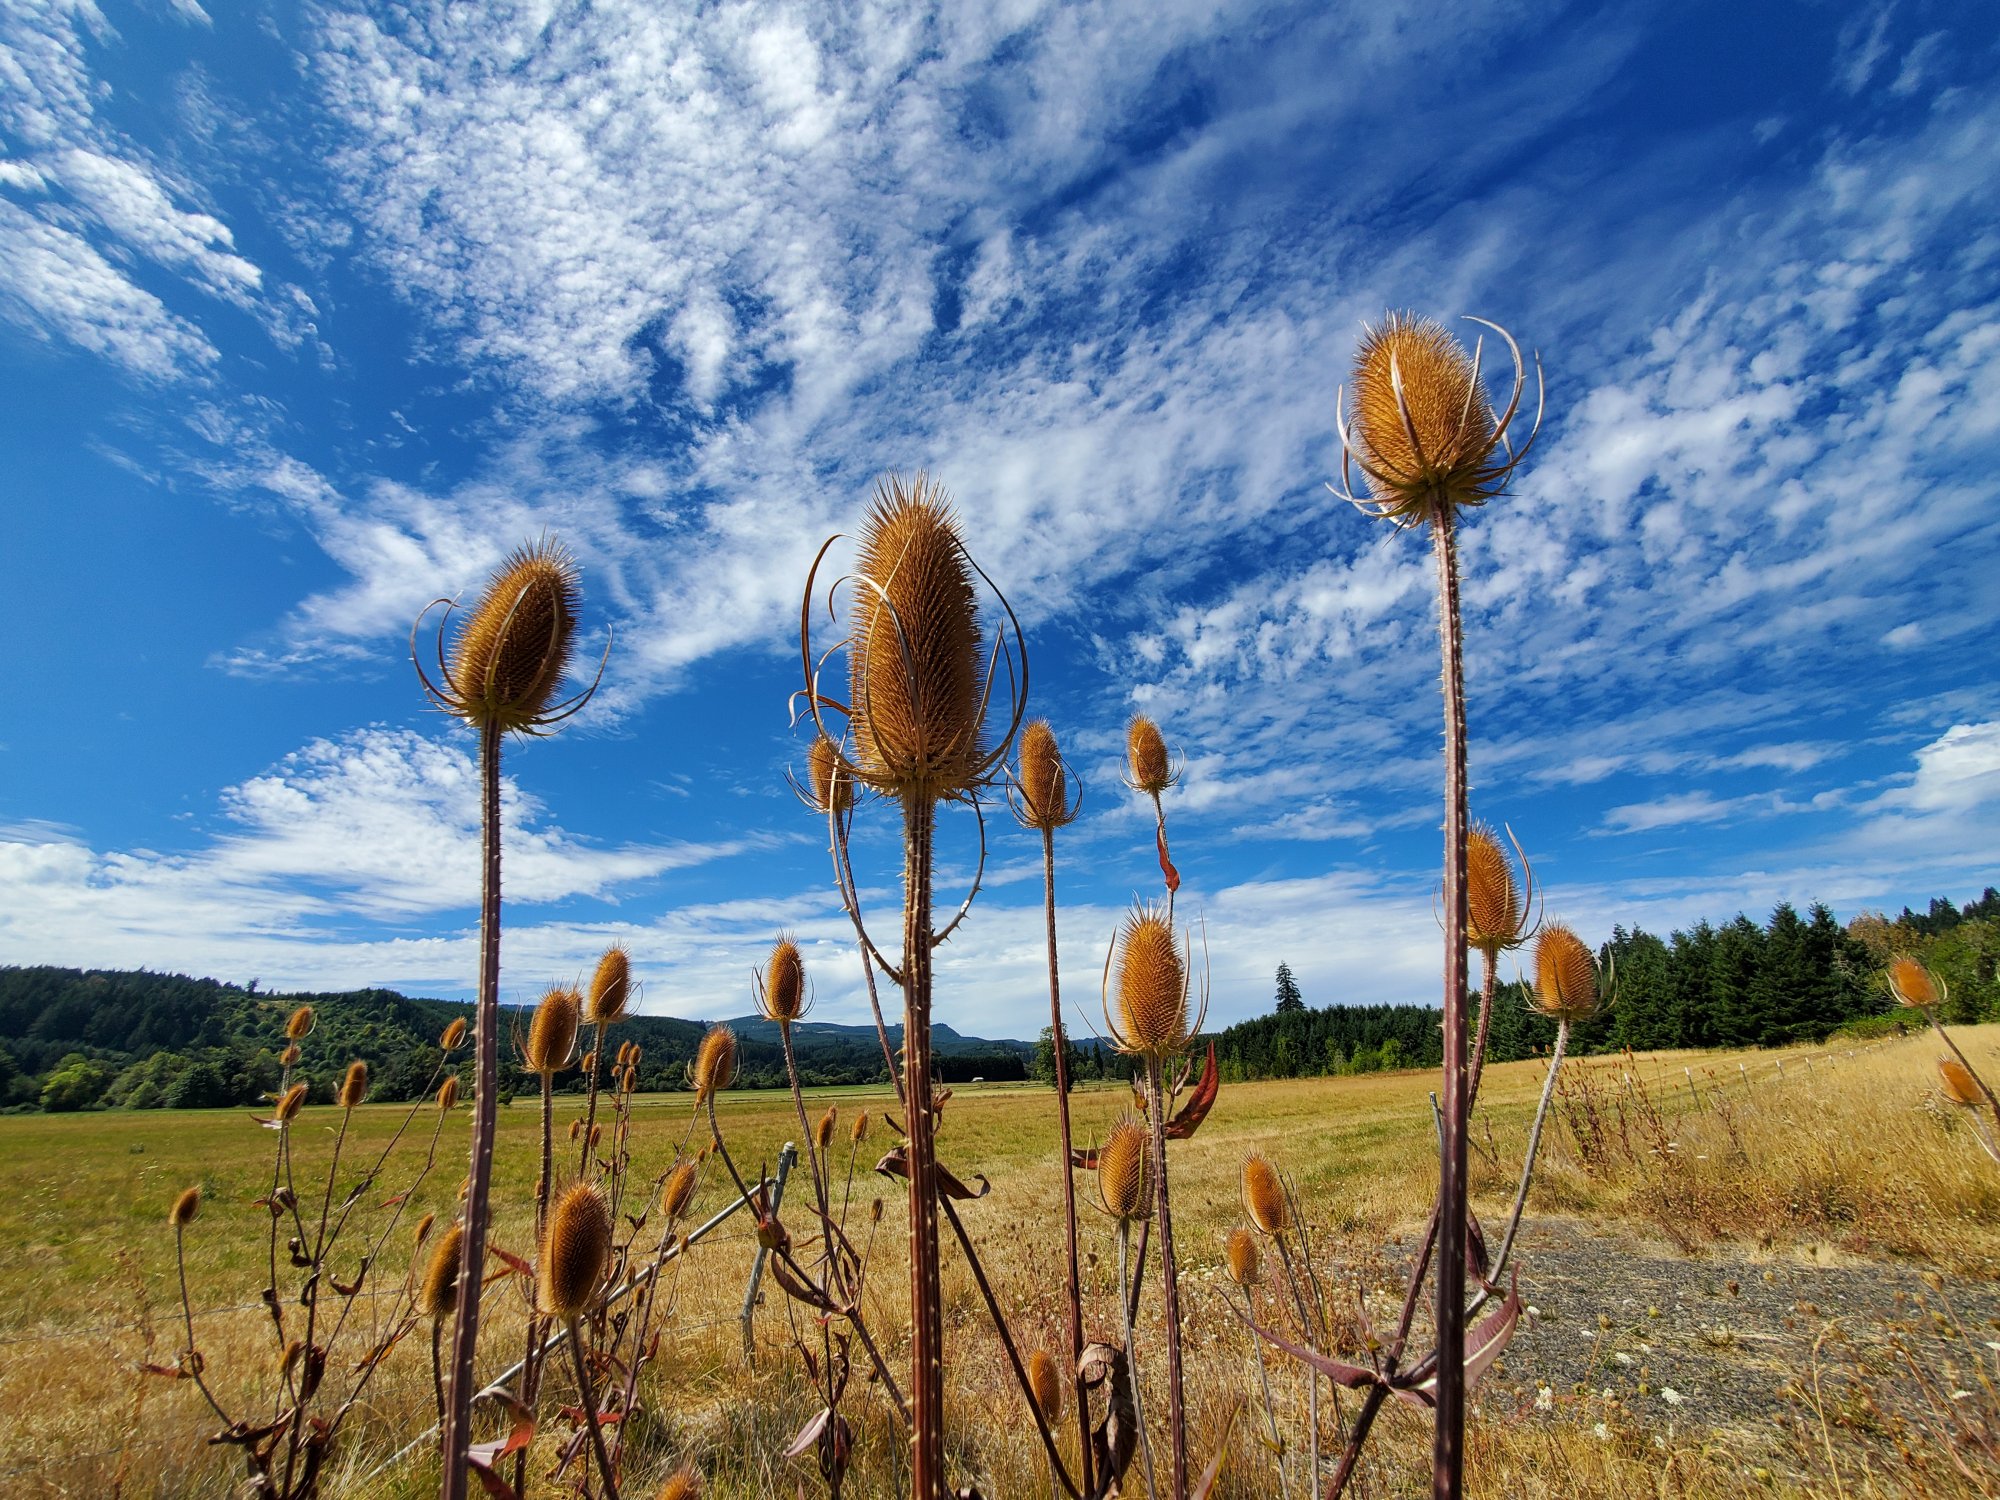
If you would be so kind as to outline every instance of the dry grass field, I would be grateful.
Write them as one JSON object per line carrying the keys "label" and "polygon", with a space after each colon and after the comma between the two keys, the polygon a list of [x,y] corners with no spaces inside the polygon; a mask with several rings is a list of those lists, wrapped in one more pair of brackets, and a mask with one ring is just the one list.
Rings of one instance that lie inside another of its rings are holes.
{"label": "dry grass field", "polygon": [[[1523,1242],[1521,1289],[1534,1314],[1474,1396],[1468,1490],[1478,1496],[1999,1495],[2000,1173],[1934,1089],[1934,1042],[1921,1036],[1856,1050],[1737,1054],[1582,1059],[1566,1072]],[[138,1374],[141,1361],[172,1362],[183,1343],[167,1205],[190,1182],[205,1192],[187,1241],[198,1336],[212,1381],[233,1409],[270,1388],[279,1352],[259,1306],[271,1137],[237,1112],[0,1118],[9,1187],[0,1204],[0,1494],[195,1497],[231,1494],[238,1472],[206,1439],[217,1424],[189,1384]],[[1262,1150],[1293,1178],[1331,1298],[1358,1339],[1362,1313],[1391,1321],[1406,1253],[1436,1186],[1427,1073],[1227,1086],[1200,1134],[1171,1153],[1188,1325],[1191,1445],[1202,1465],[1224,1441],[1231,1451],[1218,1494],[1276,1494],[1251,1350],[1218,1267],[1245,1151]],[[748,1362],[736,1317],[755,1243],[740,1217],[692,1250],[678,1271],[676,1306],[629,1439],[630,1494],[649,1494],[677,1463],[693,1460],[718,1496],[824,1492],[810,1463],[780,1456],[816,1406],[793,1354],[787,1299],[767,1280]],[[960,1175],[986,1174],[993,1191],[961,1210],[1027,1346],[1061,1347],[1060,1207],[1050,1092],[1031,1085],[960,1088],[947,1108],[940,1155]],[[991,1497],[1049,1494],[1049,1476],[970,1278],[948,1250],[945,1289],[953,1472]],[[421,1333],[397,1350],[340,1439],[332,1493],[392,1498],[436,1492],[433,1460],[384,1461],[431,1422],[430,1373]],[[1490,1228],[1505,1212],[1542,1066],[1493,1067],[1473,1123],[1475,1208]],[[866,1171],[887,1138],[879,1125],[856,1166],[854,1223],[883,1197],[866,1305],[895,1367],[906,1310],[901,1186]],[[410,1221],[454,1201],[465,1155],[463,1108],[358,1304],[386,1322],[408,1271]],[[524,1099],[501,1113],[495,1242],[529,1252],[537,1110]],[[860,1441],[849,1493],[894,1493],[903,1442],[878,1394],[857,1379],[845,1404]],[[1428,1487],[1428,1437],[1419,1417],[1394,1411],[1369,1452],[1363,1494],[1399,1497]],[[798,1133],[785,1095],[737,1093],[722,1098],[722,1129],[747,1172]],[[687,1124],[687,1095],[640,1099],[632,1138],[636,1178],[663,1171]],[[1084,1215],[1088,1333],[1114,1341],[1113,1242],[1101,1216]],[[521,1298],[511,1280],[492,1288],[482,1370],[518,1357]],[[302,1184],[324,1166],[337,1110],[308,1109],[295,1129]],[[363,1106],[343,1160],[358,1164],[394,1130],[398,1109]],[[1076,1094],[1079,1134],[1100,1135],[1127,1102],[1122,1087]],[[842,1113],[836,1191],[852,1112],[884,1104],[866,1092],[826,1091]],[[369,1202],[401,1190],[424,1151],[410,1139]],[[2000,1069],[2000,1026],[1962,1032],[1975,1063]],[[1288,1414],[1303,1397],[1294,1370],[1273,1357],[1273,1398]],[[1157,1286],[1142,1305],[1141,1348],[1159,1351]],[[726,1200],[711,1163],[697,1216]]]}

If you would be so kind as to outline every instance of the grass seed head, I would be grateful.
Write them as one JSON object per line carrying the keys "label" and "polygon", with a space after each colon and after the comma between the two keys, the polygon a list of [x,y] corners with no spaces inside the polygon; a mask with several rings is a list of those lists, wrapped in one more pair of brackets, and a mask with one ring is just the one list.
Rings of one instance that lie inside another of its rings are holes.
{"label": "grass seed head", "polygon": [[494,575],[470,612],[454,646],[444,694],[448,709],[478,728],[491,726],[503,731],[528,731],[537,728],[554,704],[569,661],[579,600],[577,567],[567,549],[546,538],[518,549]]}
{"label": "grass seed head", "polygon": [[1128,1114],[1118,1120],[1097,1153],[1098,1187],[1103,1206],[1114,1218],[1129,1222],[1143,1220],[1151,1214],[1152,1180],[1147,1127],[1135,1116]]}
{"label": "grass seed head", "polygon": [[1265,1235],[1275,1237],[1289,1232],[1291,1225],[1290,1201],[1280,1174],[1274,1164],[1264,1154],[1253,1152],[1245,1157],[1242,1169],[1242,1195],[1245,1209],[1255,1227]]}
{"label": "grass seed head", "polygon": [[420,1294],[419,1304],[425,1315],[434,1321],[440,1321],[452,1315],[456,1308],[464,1232],[462,1223],[453,1223],[439,1241],[428,1262]]}
{"label": "grass seed head", "polygon": [[1945,1056],[1938,1059],[1938,1067],[1942,1089],[1947,1099],[1953,1104],[1969,1107],[1979,1104],[1983,1096],[1976,1080],[1970,1069],[1955,1057]]}
{"label": "grass seed head", "polygon": [[850,774],[843,769],[839,747],[830,736],[820,732],[809,748],[807,760],[808,781],[815,809],[823,815],[837,810],[842,816],[851,808],[853,800],[853,782]]}
{"label": "grass seed head", "polygon": [[1943,996],[1941,983],[1936,975],[1918,960],[1907,955],[1896,955],[1889,964],[1886,973],[1887,982],[1893,996],[1905,1007],[1927,1010],[1941,1003]]}
{"label": "grass seed head", "polygon": [[448,1112],[454,1108],[459,1096],[460,1087],[458,1074],[451,1074],[446,1077],[440,1086],[436,1096],[437,1106],[441,1112]]}
{"label": "grass seed head", "polygon": [[1531,1003],[1538,1012],[1558,1021],[1581,1022],[1596,1016],[1602,1007],[1596,959],[1587,945],[1567,926],[1558,922],[1545,923],[1536,943],[1535,960],[1536,977]]}
{"label": "grass seed head", "polygon": [[668,1478],[656,1500],[697,1500],[704,1488],[700,1473],[691,1466],[683,1466]]}
{"label": "grass seed head", "polygon": [[575,989],[558,986],[546,991],[534,1012],[524,1050],[525,1060],[530,1071],[545,1075],[552,1075],[568,1067],[574,1050],[581,1018],[581,997]]}
{"label": "grass seed head", "polygon": [[351,1110],[359,1106],[367,1096],[369,1081],[369,1068],[365,1060],[357,1059],[349,1064],[337,1093],[337,1103],[342,1109]]}
{"label": "grass seed head", "polygon": [[1163,793],[1177,781],[1163,736],[1156,721],[1144,715],[1135,715],[1128,724],[1127,738],[1128,782],[1136,790],[1153,795]]}
{"label": "grass seed head", "polygon": [[630,991],[630,963],[628,951],[621,945],[614,944],[606,949],[598,962],[590,984],[584,1012],[586,1018],[592,1025],[610,1025],[622,1019],[626,1015]]}
{"label": "grass seed head", "polygon": [[1038,1348],[1030,1356],[1028,1366],[1029,1381],[1037,1405],[1045,1421],[1052,1427],[1061,1419],[1063,1412],[1063,1387],[1056,1361],[1047,1350]]}
{"label": "grass seed head", "polygon": [[1526,921],[1526,904],[1511,864],[1494,831],[1483,823],[1474,825],[1467,834],[1466,865],[1468,926],[1466,943],[1477,951],[1496,953],[1521,945]]}
{"label": "grass seed head", "polygon": [[463,1042],[467,1034],[468,1026],[464,1017],[453,1018],[440,1037],[440,1048],[447,1053],[457,1049]]}
{"label": "grass seed head", "polygon": [[1015,812],[1023,826],[1042,831],[1051,831],[1073,821],[1074,814],[1069,804],[1066,772],[1055,735],[1047,720],[1036,719],[1025,726],[1021,736],[1017,777],[1021,801]]}
{"label": "grass seed head", "polygon": [[1377,327],[1365,330],[1353,370],[1355,449],[1370,473],[1367,481],[1374,498],[1393,519],[1422,520],[1442,506],[1480,505],[1500,488],[1491,463],[1497,438],[1495,413],[1475,378],[1474,362],[1459,340],[1434,319],[1393,312]]}
{"label": "grass seed head", "polygon": [[726,1090],[732,1082],[736,1071],[738,1049],[735,1034],[728,1026],[718,1023],[710,1028],[702,1039],[691,1067],[690,1077],[699,1101],[705,1101],[718,1091]]}
{"label": "grass seed head", "polygon": [[1256,1285],[1259,1279],[1259,1254],[1256,1243],[1249,1231],[1240,1227],[1231,1230],[1226,1242],[1226,1257],[1227,1273],[1231,1281],[1246,1290]]}
{"label": "grass seed head", "polygon": [[669,1171],[662,1185],[660,1201],[662,1211],[670,1220],[684,1213],[693,1198],[697,1184],[697,1170],[695,1161],[683,1159],[677,1162]]}
{"label": "grass seed head", "polygon": [[286,1030],[287,1039],[294,1042],[302,1040],[309,1035],[315,1025],[315,1013],[311,1005],[302,1005],[293,1012],[287,1023]]}
{"label": "grass seed head", "polygon": [[860,538],[857,588],[849,653],[854,763],[867,783],[892,794],[949,798],[970,788],[980,767],[982,722],[981,641],[973,576],[947,496],[921,472],[911,480],[893,475],[881,480]]}
{"label": "grass seed head", "polygon": [[177,1229],[182,1228],[194,1221],[200,1210],[201,1190],[198,1184],[186,1188],[177,1195],[170,1210],[169,1220],[171,1225]]}
{"label": "grass seed head", "polygon": [[1164,911],[1147,904],[1127,915],[1119,935],[1117,957],[1117,1018],[1111,1028],[1120,1051],[1158,1059],[1178,1052],[1186,1046],[1190,1030],[1187,972],[1184,956]]}
{"label": "grass seed head", "polygon": [[541,1311],[565,1319],[577,1318],[588,1308],[602,1281],[612,1248],[613,1228],[608,1208],[599,1190],[590,1183],[575,1183],[563,1194],[550,1214],[539,1259],[536,1303]]}
{"label": "grass seed head", "polygon": [[770,951],[760,1001],[761,1010],[766,1019],[786,1027],[801,1018],[808,1008],[802,956],[794,940],[782,935]]}

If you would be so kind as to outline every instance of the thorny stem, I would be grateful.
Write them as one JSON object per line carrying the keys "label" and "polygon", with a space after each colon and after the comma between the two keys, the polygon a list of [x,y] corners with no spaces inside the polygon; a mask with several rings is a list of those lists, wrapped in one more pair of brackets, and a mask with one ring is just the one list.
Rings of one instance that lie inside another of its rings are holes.
{"label": "thorny stem", "polygon": [[1161,1241],[1169,1383],[1169,1412],[1172,1466],[1172,1493],[1175,1500],[1185,1500],[1187,1489],[1187,1465],[1180,1304],[1167,1171],[1165,1121],[1167,1105],[1160,1059],[1155,1055],[1147,1059],[1148,1088],[1152,1099],[1149,1114],[1153,1140],[1155,1203]]}
{"label": "thorny stem", "polygon": [[1445,972],[1443,1016],[1442,1107],[1445,1127],[1440,1172],[1436,1290],[1437,1372],[1433,1465],[1433,1500],[1459,1500],[1463,1493],[1466,1188],[1467,1158],[1465,1052],[1467,969],[1465,942],[1467,903],[1465,872],[1467,811],[1466,732],[1458,572],[1453,534],[1455,507],[1441,495],[1432,500],[1432,531],[1439,589],[1439,621],[1446,735],[1445,897]]}
{"label": "thorny stem", "polygon": [[[1156,811],[1156,823],[1157,853],[1163,861],[1168,859],[1163,805],[1159,792],[1152,792],[1151,797]],[[1173,921],[1175,891],[1170,884],[1167,889],[1167,906],[1166,919],[1170,928]],[[1162,875],[1164,881],[1165,875],[1164,869]]]}
{"label": "thorny stem", "polygon": [[930,1046],[933,953],[931,887],[935,802],[920,788],[904,795],[905,861],[903,983],[905,997],[904,1070],[911,1276],[912,1500],[941,1500],[945,1492],[943,1425],[943,1340]]}
{"label": "thorny stem", "polygon": [[200,1367],[201,1358],[196,1348],[186,1270],[184,1248],[184,1226],[177,1223],[175,1229],[177,1263],[181,1296],[188,1342],[185,1366],[207,1403],[226,1427],[231,1426],[231,1420],[219,1405],[203,1379]]}
{"label": "thorny stem", "polygon": [[479,991],[476,1019],[476,1072],[470,1172],[451,1364],[450,1400],[442,1437],[443,1470],[441,1500],[466,1500],[475,1358],[486,1243],[490,1221],[490,1184],[497,1127],[501,839],[500,796],[501,732],[490,722],[481,726],[482,825],[482,898]]}
{"label": "thorny stem", "polygon": [[[547,1205],[552,1183],[552,1073],[539,1072],[541,1100],[540,1123],[540,1172],[536,1186],[535,1247],[539,1258],[546,1225]],[[540,1316],[531,1305],[526,1322],[527,1343],[522,1364],[521,1393],[524,1403],[532,1410],[538,1398],[542,1363],[542,1350],[545,1340]],[[527,1454],[525,1449],[516,1454],[514,1468],[514,1488],[517,1498],[527,1494]]]}
{"label": "thorny stem", "polygon": [[1133,1402],[1135,1423],[1138,1433],[1148,1500],[1156,1500],[1157,1493],[1150,1437],[1146,1425],[1134,1339],[1132,1303],[1124,1298],[1123,1289],[1127,1280],[1130,1232],[1130,1221],[1121,1218],[1118,1225],[1119,1271],[1124,1330],[1124,1347]]}
{"label": "thorny stem", "polygon": [[597,1403],[584,1354],[577,1319],[572,1317],[566,1320],[568,1341],[579,1386],[580,1397],[594,1454],[604,1485],[606,1500],[616,1500],[618,1489],[615,1476],[605,1444],[597,1410]]}
{"label": "thorny stem", "polygon": [[[431,1343],[431,1359],[434,1387],[435,1407],[438,1421],[442,1423],[445,1413],[445,1398],[441,1358],[441,1348],[443,1324],[441,1319],[434,1319]],[[517,1495],[520,1491],[517,1483],[516,1489]]]}
{"label": "thorny stem", "polygon": [[1089,1436],[1089,1403],[1080,1368],[1082,1349],[1082,1298],[1079,1272],[1076,1211],[1066,1039],[1061,1016],[1054,880],[1053,828],[1043,827],[1045,911],[1052,1033],[1054,1052],[1066,1238],[1066,1262],[1069,1326],[1068,1362],[1078,1426],[1080,1480],[1086,1493],[1093,1488],[1093,1458]]}
{"label": "thorny stem", "polygon": [[1254,1330],[1251,1341],[1256,1357],[1264,1409],[1270,1434],[1270,1439],[1279,1470],[1281,1492],[1289,1499],[1291,1492],[1289,1468],[1284,1444],[1279,1432],[1268,1376],[1268,1368],[1263,1351],[1263,1340],[1254,1334],[1255,1318],[1254,1300],[1250,1287],[1243,1287],[1247,1314]]}
{"label": "thorny stem", "polygon": [[[320,1217],[316,1232],[307,1286],[310,1290],[302,1359],[309,1368],[315,1349],[314,1339],[320,1302],[326,1286],[325,1253],[331,1201],[339,1162],[352,1113],[351,1106],[342,1109],[341,1123],[329,1164]],[[283,1493],[290,1494],[305,1421],[308,1395],[303,1379],[300,1384],[300,1395],[291,1414],[287,1436]]]}
{"label": "thorny stem", "polygon": [[[1564,1019],[1559,1024],[1547,1074],[1529,1136],[1521,1177],[1501,1246],[1488,1279],[1497,1284],[1507,1268],[1528,1196],[1546,1118],[1550,1106],[1557,1073],[1563,1059],[1570,1032],[1570,1023]],[[1483,1289],[1468,1311],[1477,1312],[1490,1294]]]}
{"label": "thorny stem", "polygon": [[1487,1053],[1490,1024],[1497,997],[1498,973],[1498,948],[1482,948],[1483,978],[1480,1007],[1473,1050],[1468,1072],[1465,1111],[1468,1122],[1477,1097]]}
{"label": "thorny stem", "polygon": [[[780,1021],[779,1029],[793,1103],[806,1149],[819,1217],[823,1225],[829,1225],[828,1182],[821,1174],[821,1160],[816,1147],[815,1131],[805,1112],[796,1063],[790,1021]],[[826,1319],[815,1319],[819,1326],[822,1346],[821,1368],[825,1383],[824,1397],[829,1413],[835,1408],[836,1388],[831,1349],[831,1332]],[[826,1252],[822,1260],[828,1286],[837,1288],[841,1280],[837,1256],[831,1234],[822,1236]],[[829,1418],[823,1429],[820,1445],[823,1472],[834,1473],[831,1457],[836,1437],[834,1422]]]}
{"label": "thorny stem", "polygon": [[591,1177],[590,1167],[592,1143],[591,1136],[594,1129],[602,1060],[601,1053],[606,1025],[599,1021],[595,1026],[593,1049],[589,1057],[590,1071],[586,1120],[582,1131],[578,1168],[579,1179]]}

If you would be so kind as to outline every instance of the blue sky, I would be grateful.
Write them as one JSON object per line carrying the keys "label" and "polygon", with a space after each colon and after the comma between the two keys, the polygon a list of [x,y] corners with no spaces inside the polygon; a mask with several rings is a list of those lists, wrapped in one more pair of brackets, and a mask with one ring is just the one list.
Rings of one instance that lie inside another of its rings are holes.
{"label": "blue sky", "polygon": [[[826,1019],[866,1014],[823,843],[786,788],[799,591],[819,543],[856,525],[878,472],[927,466],[961,506],[974,554],[1023,615],[1035,689],[1086,786],[1085,817],[1063,837],[1065,989],[1085,1014],[1118,912],[1157,884],[1146,813],[1116,780],[1125,718],[1152,712],[1188,763],[1170,811],[1185,910],[1204,915],[1218,1021],[1266,1010],[1281,959],[1312,1001],[1434,998],[1439,722],[1428,551],[1334,499],[1334,395],[1363,321],[1393,308],[1500,320],[1544,359],[1550,416],[1514,490],[1464,533],[1474,812],[1517,831],[1559,911],[1592,937],[1823,898],[1844,917],[2000,879],[2000,509],[2000,13],[1979,4],[1259,5],[726,6],[105,4],[20,0],[0,15],[0,430],[13,688],[0,727],[0,961],[171,968],[275,985],[465,993],[473,982],[477,844],[470,737],[424,707],[406,656],[411,617],[547,528],[581,557],[589,641],[616,638],[600,698],[556,738],[510,750],[506,993],[525,998],[627,940],[654,1010],[709,1016],[749,1010],[748,970],[780,927],[801,935]],[[984,894],[941,966],[939,1017],[970,1033],[1028,1035],[1042,1022],[1038,848],[1001,817]],[[873,922],[895,930],[896,817],[865,809],[855,852]],[[962,818],[945,835],[947,873],[963,882],[973,846]]]}

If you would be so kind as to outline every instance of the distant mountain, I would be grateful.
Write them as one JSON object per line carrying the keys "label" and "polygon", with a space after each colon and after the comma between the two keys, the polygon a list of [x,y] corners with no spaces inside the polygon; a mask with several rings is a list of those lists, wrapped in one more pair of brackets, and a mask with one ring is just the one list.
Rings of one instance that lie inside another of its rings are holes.
{"label": "distant mountain", "polygon": [[[278,1082],[286,1019],[299,1005],[313,1005],[317,1019],[300,1064],[317,1100],[330,1096],[341,1072],[355,1058],[369,1062],[375,1100],[410,1099],[432,1085],[440,1058],[436,1040],[452,1019],[472,1016],[472,1003],[410,997],[385,989],[330,993],[274,993],[204,978],[139,971],[88,971],[43,967],[0,967],[0,1107],[34,1109],[213,1107],[257,1104]],[[874,1027],[804,1021],[793,1030],[801,1081],[811,1085],[886,1083],[887,1075]],[[634,1015],[607,1033],[606,1052],[627,1041],[640,1047],[639,1086],[644,1092],[680,1089],[707,1022]],[[934,1065],[944,1082],[1024,1078],[1034,1047],[1019,1041],[985,1041],[934,1028]],[[787,1081],[776,1027],[757,1016],[731,1022],[739,1037],[738,1087],[780,1087]],[[518,1067],[515,1041],[528,1027],[528,1008],[502,1007],[502,1092],[533,1092],[539,1082]],[[581,1071],[573,1069],[556,1079],[559,1091],[585,1088]]]}

